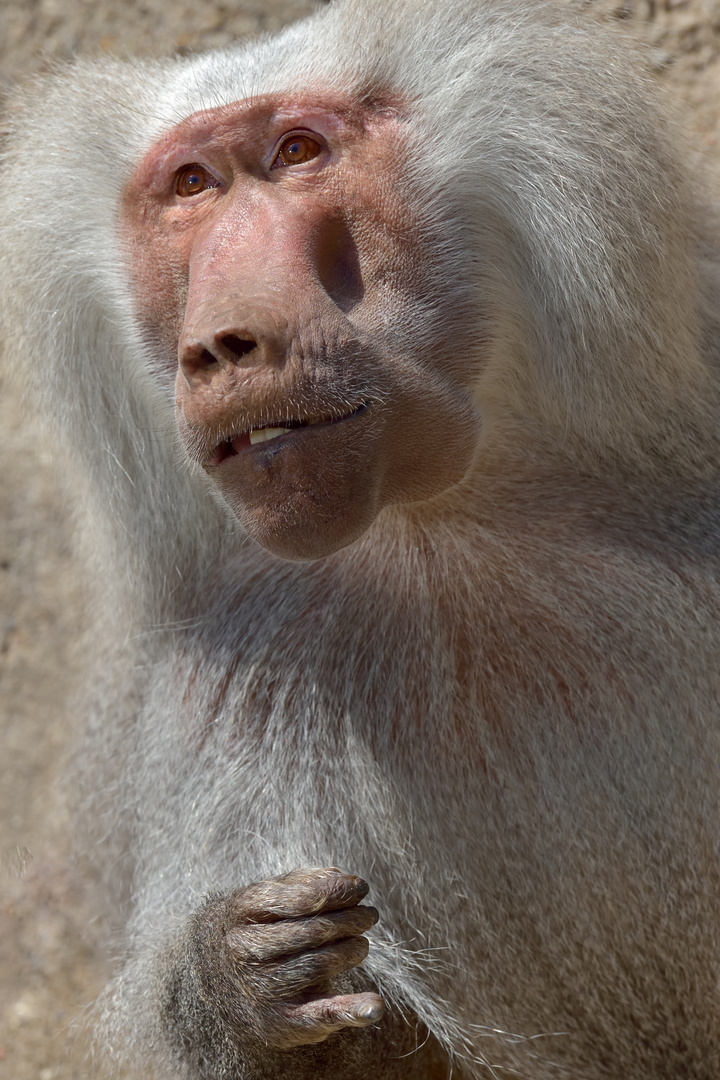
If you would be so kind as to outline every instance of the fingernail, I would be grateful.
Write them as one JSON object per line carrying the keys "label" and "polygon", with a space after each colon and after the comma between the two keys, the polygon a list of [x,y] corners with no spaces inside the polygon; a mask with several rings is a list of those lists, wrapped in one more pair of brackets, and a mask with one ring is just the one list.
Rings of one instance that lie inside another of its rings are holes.
{"label": "fingernail", "polygon": [[364,879],[357,877],[356,880],[355,889],[360,898],[362,898],[368,894],[369,890],[369,885]]}
{"label": "fingernail", "polygon": [[372,1021],[380,1019],[383,1011],[382,1005],[376,1004],[366,1004],[361,1007],[357,1015],[362,1019]]}

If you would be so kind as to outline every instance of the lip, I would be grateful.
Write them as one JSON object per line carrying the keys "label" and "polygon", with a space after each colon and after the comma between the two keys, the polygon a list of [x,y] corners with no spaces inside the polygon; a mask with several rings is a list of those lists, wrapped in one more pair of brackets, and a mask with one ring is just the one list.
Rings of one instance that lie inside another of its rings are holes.
{"label": "lip", "polygon": [[[251,454],[276,453],[303,439],[305,433],[311,430],[320,430],[357,419],[370,408],[370,402],[363,402],[360,406],[344,415],[317,421],[283,420],[268,423],[256,428],[249,428],[232,434],[217,444],[203,464],[205,469],[218,469],[234,458]],[[275,428],[289,429],[265,441],[251,442],[249,432],[269,430]]]}

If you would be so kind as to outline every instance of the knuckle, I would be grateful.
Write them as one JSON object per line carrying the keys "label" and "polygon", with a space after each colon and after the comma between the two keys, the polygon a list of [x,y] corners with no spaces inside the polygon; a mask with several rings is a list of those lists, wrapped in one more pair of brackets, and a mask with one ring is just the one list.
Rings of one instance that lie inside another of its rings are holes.
{"label": "knuckle", "polygon": [[304,952],[281,963],[268,965],[266,969],[266,976],[270,984],[276,987],[285,996],[291,995],[314,983],[323,980],[357,965],[363,961],[368,954],[369,944],[366,938],[359,937],[331,943]]}
{"label": "knuckle", "polygon": [[356,913],[357,925],[361,928],[361,932],[370,928],[378,922],[379,918],[379,913],[376,908],[368,906],[361,906],[352,910]]}
{"label": "knuckle", "polygon": [[236,927],[229,931],[226,937],[226,943],[234,953],[239,954],[245,959],[258,962],[263,961],[286,952],[289,946],[288,935],[280,928],[282,924],[276,924],[269,926],[255,924],[243,927]]}
{"label": "knuckle", "polygon": [[353,937],[330,943],[320,947],[307,955],[313,958],[323,973],[333,974],[358,964],[368,956],[369,942],[365,937]]}
{"label": "knuckle", "polygon": [[239,926],[234,926],[225,934],[225,944],[235,953],[245,954],[252,951],[252,946],[246,928]]}
{"label": "knuckle", "polygon": [[369,952],[370,942],[365,936],[358,936],[340,944],[345,945],[344,953],[352,957],[355,963],[358,963],[366,958]]}

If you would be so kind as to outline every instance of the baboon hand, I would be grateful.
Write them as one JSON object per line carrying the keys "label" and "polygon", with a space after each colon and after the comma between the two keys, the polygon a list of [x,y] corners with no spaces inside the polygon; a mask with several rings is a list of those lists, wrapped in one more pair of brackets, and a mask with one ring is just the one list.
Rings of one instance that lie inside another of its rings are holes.
{"label": "baboon hand", "polygon": [[370,944],[363,935],[379,919],[377,910],[358,904],[369,890],[366,881],[333,868],[296,870],[278,879],[258,882],[235,892],[223,900],[211,901],[197,917],[196,925],[205,941],[204,956],[197,958],[204,1000],[211,998],[228,1025],[245,1038],[251,1032],[269,1048],[282,1049],[320,1042],[344,1027],[366,1027],[381,1019],[385,1006],[377,993],[335,993],[332,988],[332,978],[359,965],[366,958]]}

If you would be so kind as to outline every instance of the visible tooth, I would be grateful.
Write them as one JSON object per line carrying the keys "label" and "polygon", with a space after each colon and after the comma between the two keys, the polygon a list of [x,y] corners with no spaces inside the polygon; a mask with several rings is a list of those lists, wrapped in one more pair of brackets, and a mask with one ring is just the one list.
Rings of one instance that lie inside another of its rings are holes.
{"label": "visible tooth", "polygon": [[259,442],[268,441],[277,437],[291,430],[283,427],[270,427],[251,430],[249,434],[250,443],[254,445]]}

